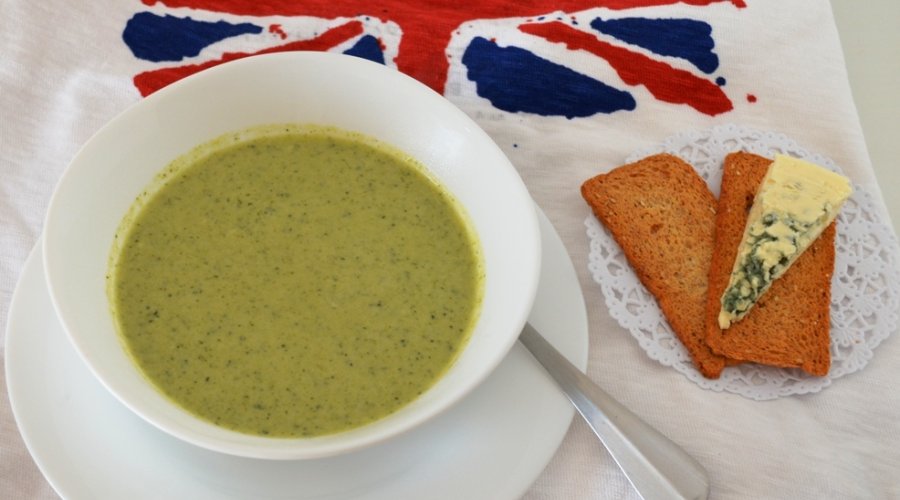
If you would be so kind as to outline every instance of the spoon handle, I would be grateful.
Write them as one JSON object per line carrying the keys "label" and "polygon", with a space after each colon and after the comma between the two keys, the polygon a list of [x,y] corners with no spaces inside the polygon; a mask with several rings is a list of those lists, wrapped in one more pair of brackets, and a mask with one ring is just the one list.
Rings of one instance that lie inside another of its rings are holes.
{"label": "spoon handle", "polygon": [[574,366],[550,344],[530,324],[526,324],[519,339],[554,379],[610,453],[633,486],[644,500],[667,499],[706,499],[709,491],[709,481],[705,469],[681,448],[614,399]]}

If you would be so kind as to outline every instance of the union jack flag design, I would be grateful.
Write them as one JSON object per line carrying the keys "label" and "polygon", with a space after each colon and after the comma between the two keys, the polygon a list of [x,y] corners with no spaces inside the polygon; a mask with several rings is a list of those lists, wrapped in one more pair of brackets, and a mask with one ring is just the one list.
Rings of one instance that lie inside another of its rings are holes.
{"label": "union jack flag design", "polygon": [[[653,17],[651,7],[681,3],[699,8],[722,3],[736,12],[745,6],[742,0],[534,0],[526,3],[509,0],[484,0],[461,8],[450,2],[410,2],[406,0],[384,0],[371,10],[339,0],[272,0],[265,2],[245,0],[144,0],[146,7],[128,20],[121,37],[134,56],[144,62],[147,68],[133,77],[134,86],[145,96],[185,76],[228,61],[257,54],[296,50],[320,50],[351,54],[397,68],[444,94],[454,93],[453,72],[493,107],[506,112],[574,118],[636,110],[642,95],[711,116],[729,112],[734,106],[725,91],[726,78],[715,73],[720,67],[712,25],[694,17]],[[582,60],[599,71],[572,62]],[[647,90],[636,97],[638,87]]]}

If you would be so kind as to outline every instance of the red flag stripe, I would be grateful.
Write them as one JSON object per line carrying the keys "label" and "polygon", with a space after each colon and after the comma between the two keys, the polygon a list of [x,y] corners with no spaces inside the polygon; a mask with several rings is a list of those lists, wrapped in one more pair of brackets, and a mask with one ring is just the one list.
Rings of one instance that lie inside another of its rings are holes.
{"label": "red flag stripe", "polygon": [[520,31],[540,37],[552,42],[562,43],[571,50],[585,50],[606,60],[627,85],[643,85],[653,96],[662,101],[677,104],[686,104],[703,113],[710,115],[715,115],[733,110],[733,104],[718,85],[684,70],[673,67],[666,63],[652,59],[646,55],[610,44],[589,33],[578,30],[562,22],[556,21],[547,23],[530,23],[519,26]]}
{"label": "red flag stripe", "polygon": [[140,73],[135,76],[133,81],[142,96],[146,96],[178,80],[203,70],[229,61],[260,54],[288,51],[315,50],[321,51],[326,50],[363,33],[363,25],[358,21],[351,21],[329,30],[316,38],[296,41],[250,53],[238,52],[225,53],[221,58],[198,64],[164,68]]}

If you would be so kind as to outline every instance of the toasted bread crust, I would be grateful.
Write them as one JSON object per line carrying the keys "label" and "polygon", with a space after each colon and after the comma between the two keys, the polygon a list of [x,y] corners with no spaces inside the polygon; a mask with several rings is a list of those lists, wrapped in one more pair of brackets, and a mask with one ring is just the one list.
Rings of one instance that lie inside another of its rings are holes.
{"label": "toasted bread crust", "polygon": [[705,313],[707,302],[706,292],[714,241],[716,200],[706,184],[691,166],[673,155],[658,154],[589,179],[581,187],[582,195],[598,218],[611,232],[642,283],[655,297],[668,322],[689,352],[695,365],[706,378],[718,378],[725,364],[725,357],[712,351],[706,343]]}
{"label": "toasted bread crust", "polygon": [[830,368],[830,295],[835,253],[835,223],[831,224],[808,250],[803,253],[785,274],[775,282],[745,317],[725,330],[719,328],[717,319],[721,306],[720,299],[728,283],[753,198],[772,160],[740,151],[727,156],[724,163],[722,183],[715,224],[715,245],[710,266],[709,287],[706,310],[706,340],[714,351],[726,357],[781,367],[799,368],[812,375],[825,376]]}

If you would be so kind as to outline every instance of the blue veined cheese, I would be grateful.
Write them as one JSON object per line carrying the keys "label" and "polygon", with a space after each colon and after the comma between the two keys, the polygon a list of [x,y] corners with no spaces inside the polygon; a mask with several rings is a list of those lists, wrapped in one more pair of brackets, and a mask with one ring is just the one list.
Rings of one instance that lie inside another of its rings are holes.
{"label": "blue veined cheese", "polygon": [[812,163],[784,155],[776,155],[758,190],[746,224],[729,282],[722,297],[718,323],[724,329],[745,316],[763,293],[771,286],[816,239],[835,218],[841,206],[851,194],[852,190],[848,179]]}

